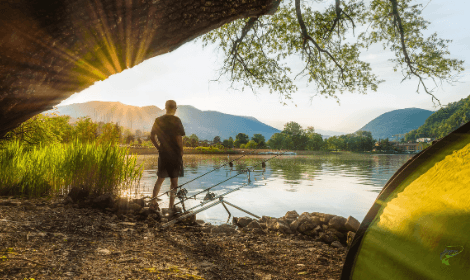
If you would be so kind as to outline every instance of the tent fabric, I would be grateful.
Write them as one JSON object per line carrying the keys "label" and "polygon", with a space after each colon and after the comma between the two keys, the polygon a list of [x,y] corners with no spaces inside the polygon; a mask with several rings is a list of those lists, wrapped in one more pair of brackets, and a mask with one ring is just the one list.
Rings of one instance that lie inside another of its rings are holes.
{"label": "tent fabric", "polygon": [[374,279],[454,279],[470,279],[470,121],[412,158],[401,167],[387,183],[364,219],[353,241],[345,261],[341,278],[343,280]]}

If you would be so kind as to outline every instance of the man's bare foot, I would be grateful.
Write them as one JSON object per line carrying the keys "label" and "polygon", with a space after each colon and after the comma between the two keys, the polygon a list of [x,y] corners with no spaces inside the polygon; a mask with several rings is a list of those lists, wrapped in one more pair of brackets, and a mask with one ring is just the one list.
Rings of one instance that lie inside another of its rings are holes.
{"label": "man's bare foot", "polygon": [[153,201],[152,199],[150,203],[149,210],[150,210],[158,212],[160,211],[160,208],[158,204],[157,199],[153,199]]}

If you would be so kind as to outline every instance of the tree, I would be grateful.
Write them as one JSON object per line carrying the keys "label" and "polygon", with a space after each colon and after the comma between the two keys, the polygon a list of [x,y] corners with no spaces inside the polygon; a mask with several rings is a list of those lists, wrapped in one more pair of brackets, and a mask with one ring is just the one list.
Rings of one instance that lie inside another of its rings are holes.
{"label": "tree", "polygon": [[[101,133],[98,137],[98,142],[108,144],[115,145],[119,143],[121,133],[121,129],[116,123],[116,125],[112,123],[105,123],[101,129]],[[139,144],[141,143],[140,141]]]}
{"label": "tree", "polygon": [[270,148],[275,149],[287,149],[292,143],[292,142],[288,135],[287,135],[283,133],[276,133],[271,136],[272,137],[268,140],[267,144]]}
{"label": "tree", "polygon": [[213,143],[216,144],[222,143],[221,140],[220,136],[216,136],[215,138],[214,136]]}
{"label": "tree", "polygon": [[284,125],[284,130],[281,132],[290,135],[299,135],[303,134],[303,131],[301,125],[297,123],[292,121],[293,122],[289,122]]}
{"label": "tree", "polygon": [[307,138],[309,139],[307,143],[306,148],[308,150],[313,150],[317,151],[322,149],[324,146],[324,144],[322,136],[320,134],[316,133],[313,127],[307,127],[307,128],[304,132]]}
{"label": "tree", "polygon": [[245,143],[245,148],[250,149],[256,149],[258,147],[258,143],[256,141],[252,140],[250,140],[246,145]]}
{"label": "tree", "polygon": [[228,139],[228,140],[226,139],[224,140],[222,145],[226,148],[232,148],[234,147],[233,140],[232,138],[232,140]]}
{"label": "tree", "polygon": [[238,133],[236,137],[236,140],[238,140],[240,144],[244,144],[248,143],[249,139],[249,136],[243,133]]}
{"label": "tree", "polygon": [[258,148],[264,148],[266,147],[266,143],[265,138],[262,134],[254,134],[252,138],[252,140],[256,142]]}
{"label": "tree", "polygon": [[193,147],[197,147],[199,143],[199,138],[194,134],[193,134],[189,136],[191,142],[191,146]]}
{"label": "tree", "polygon": [[78,120],[75,124],[75,137],[80,141],[86,143],[93,142],[97,137],[97,130],[98,124],[93,122],[89,117],[82,117],[84,118],[79,118]]}
{"label": "tree", "polygon": [[[376,91],[381,80],[373,73],[369,63],[360,60],[361,51],[365,50],[373,44],[380,42],[395,55],[393,70],[402,72],[404,79],[415,78],[418,84],[417,92],[423,91],[431,96],[433,101],[440,101],[433,95],[429,81],[434,82],[436,86],[443,82],[453,83],[455,75],[463,70],[463,61],[449,58],[448,45],[451,41],[438,38],[435,33],[425,39],[422,33],[430,24],[421,17],[422,4],[413,5],[412,0],[371,0],[368,6],[361,0],[335,0],[333,5],[327,5],[324,11],[315,10],[312,5],[301,4],[300,0],[282,1],[277,12],[271,16],[260,16],[237,20],[226,24],[221,28],[213,30],[202,37],[203,44],[217,43],[224,56],[221,74],[229,77],[233,85],[237,83],[255,90],[261,87],[267,87],[272,92],[277,92],[287,100],[298,89],[294,83],[290,66],[279,62],[289,57],[301,57],[303,65],[302,70],[296,75],[305,75],[316,88],[316,92],[327,97],[337,98],[338,93],[349,92],[367,93],[368,90]],[[346,39],[352,37],[359,25],[366,26],[355,41]]]}

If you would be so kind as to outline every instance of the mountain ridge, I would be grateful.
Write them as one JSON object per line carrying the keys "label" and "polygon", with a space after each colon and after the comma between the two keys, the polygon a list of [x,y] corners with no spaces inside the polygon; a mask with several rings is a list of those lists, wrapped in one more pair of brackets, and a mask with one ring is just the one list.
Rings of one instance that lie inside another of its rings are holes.
{"label": "mountain ridge", "polygon": [[[202,111],[191,105],[179,105],[176,114],[181,120],[185,129],[186,135],[196,134],[201,139],[212,140],[215,136],[219,136],[223,139],[234,138],[239,132],[247,134],[251,137],[255,134],[260,133],[268,140],[274,133],[280,132],[280,130],[261,122],[254,117],[233,115],[215,111]],[[68,105],[60,106],[53,110],[48,111],[45,113],[54,112],[60,115],[69,115],[73,119],[81,117],[89,117],[96,122],[113,122],[118,124],[133,131],[137,130],[150,131],[155,119],[166,112],[155,105],[141,106],[126,105],[118,101],[111,102],[101,101],[90,101],[85,103],[76,103]]]}
{"label": "mountain ridge", "polygon": [[391,138],[396,134],[403,135],[412,130],[416,129],[425,123],[426,119],[434,113],[433,111],[412,107],[414,108],[409,108],[393,110],[382,114],[375,118],[358,130],[359,131],[370,131],[374,139],[380,139]]}

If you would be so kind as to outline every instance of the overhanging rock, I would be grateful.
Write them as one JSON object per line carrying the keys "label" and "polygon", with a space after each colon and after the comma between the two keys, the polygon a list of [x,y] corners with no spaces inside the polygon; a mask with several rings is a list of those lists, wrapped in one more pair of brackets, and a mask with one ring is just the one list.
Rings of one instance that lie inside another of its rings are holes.
{"label": "overhanging rock", "polygon": [[187,42],[207,32],[236,19],[274,13],[281,0],[219,0],[215,1],[195,0],[7,0],[0,3],[0,137],[27,119],[59,103],[74,93],[83,90],[98,81],[132,67],[152,57],[172,51]]}

